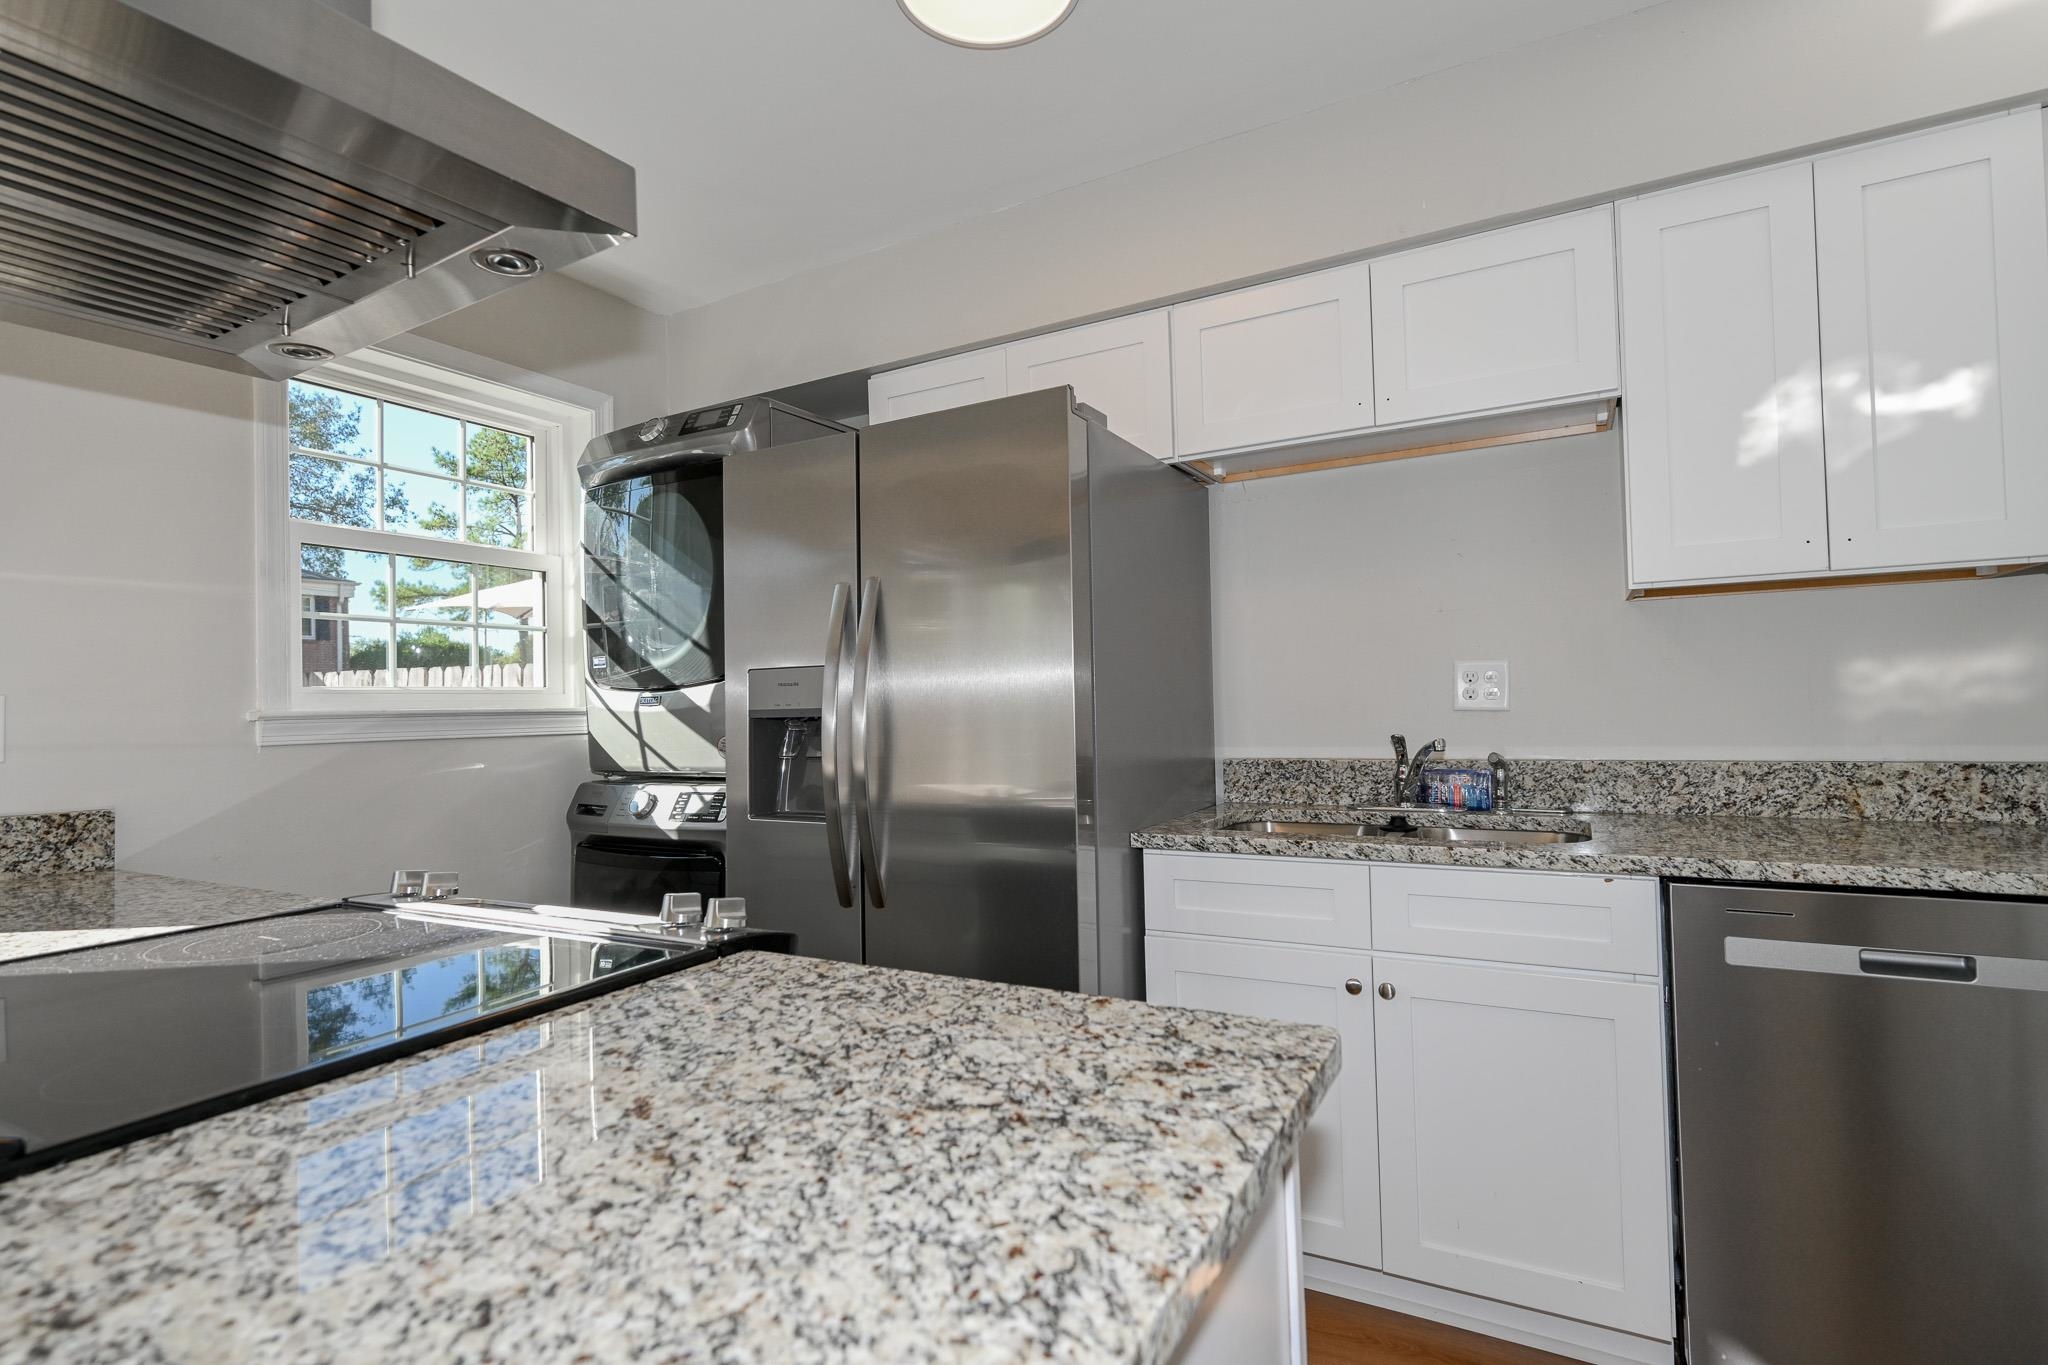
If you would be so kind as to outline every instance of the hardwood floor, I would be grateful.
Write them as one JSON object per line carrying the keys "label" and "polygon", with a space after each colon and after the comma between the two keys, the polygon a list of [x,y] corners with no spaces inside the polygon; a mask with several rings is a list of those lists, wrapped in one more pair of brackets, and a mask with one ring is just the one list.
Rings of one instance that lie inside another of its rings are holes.
{"label": "hardwood floor", "polygon": [[1310,1365],[1576,1365],[1565,1357],[1314,1291],[1307,1292],[1307,1344]]}

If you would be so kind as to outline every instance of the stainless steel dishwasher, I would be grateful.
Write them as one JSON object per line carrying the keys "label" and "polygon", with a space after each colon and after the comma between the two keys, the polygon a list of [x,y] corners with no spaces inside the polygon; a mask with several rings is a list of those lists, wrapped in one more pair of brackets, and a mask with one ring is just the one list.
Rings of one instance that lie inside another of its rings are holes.
{"label": "stainless steel dishwasher", "polygon": [[2048,904],[1682,884],[1669,893],[1686,1338],[1693,1365],[1829,1365],[1833,1362],[1941,1362],[2037,1365],[2048,1357]]}

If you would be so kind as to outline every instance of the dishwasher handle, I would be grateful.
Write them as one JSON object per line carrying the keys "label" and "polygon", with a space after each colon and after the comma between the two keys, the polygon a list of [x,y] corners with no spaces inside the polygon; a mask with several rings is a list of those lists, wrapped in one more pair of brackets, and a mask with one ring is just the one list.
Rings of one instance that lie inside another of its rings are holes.
{"label": "dishwasher handle", "polygon": [[1974,982],[1977,978],[1977,962],[1974,956],[1965,955],[1864,948],[1858,952],[1858,962],[1862,972],[1869,975],[1962,982]]}

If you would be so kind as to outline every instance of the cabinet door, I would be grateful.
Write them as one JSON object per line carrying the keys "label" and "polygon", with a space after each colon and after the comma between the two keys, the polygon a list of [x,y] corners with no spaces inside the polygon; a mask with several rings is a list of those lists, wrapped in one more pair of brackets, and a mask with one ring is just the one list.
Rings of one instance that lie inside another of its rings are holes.
{"label": "cabinet door", "polygon": [[1307,439],[1363,428],[1372,424],[1372,341],[1369,267],[1361,263],[1180,304],[1171,309],[1175,455],[1184,456]]}
{"label": "cabinet door", "polygon": [[1375,995],[1385,1271],[1392,1274],[1666,1340],[1674,1334],[1660,989],[1652,984],[1383,958],[1375,965],[1391,1000]]}
{"label": "cabinet door", "polygon": [[1151,930],[1363,950],[1372,944],[1371,886],[1375,868],[1361,862],[1301,858],[1177,853],[1148,850],[1143,855],[1145,925]]}
{"label": "cabinet door", "polygon": [[2048,227],[2041,116],[2031,113],[1988,120],[1822,158],[1814,164],[1832,564],[1839,571],[2048,556]]}
{"label": "cabinet door", "polygon": [[870,423],[879,423],[1003,397],[1008,391],[1004,347],[991,347],[871,376],[868,384]]}
{"label": "cabinet door", "polygon": [[[1361,954],[1258,946],[1148,935],[1146,942],[1147,1001],[1334,1028],[1341,1035],[1342,1067],[1335,1086],[1311,1119],[1302,1141],[1302,1250],[1367,1268],[1379,1266],[1380,1236],[1371,995],[1371,959]],[[1357,995],[1346,987],[1356,981]]]}
{"label": "cabinet door", "polygon": [[1166,310],[1158,310],[1026,339],[1006,347],[1008,393],[1015,394],[1064,385],[1072,386],[1078,400],[1104,413],[1110,429],[1157,458],[1172,457],[1172,383]]}
{"label": "cabinet door", "polygon": [[1659,882],[1652,878],[1443,866],[1382,864],[1371,866],[1371,945],[1376,949],[1527,965],[1657,975],[1661,966]]}
{"label": "cabinet door", "polygon": [[1626,403],[1623,410],[1632,584],[1814,574],[1829,569],[1827,497],[1820,414],[1820,323],[1813,235],[1812,167],[1804,163],[1623,202],[1618,209]]}
{"label": "cabinet door", "polygon": [[1614,389],[1618,382],[1612,210],[1604,207],[1450,241],[1370,263],[1377,422],[1396,423],[1468,413]]}

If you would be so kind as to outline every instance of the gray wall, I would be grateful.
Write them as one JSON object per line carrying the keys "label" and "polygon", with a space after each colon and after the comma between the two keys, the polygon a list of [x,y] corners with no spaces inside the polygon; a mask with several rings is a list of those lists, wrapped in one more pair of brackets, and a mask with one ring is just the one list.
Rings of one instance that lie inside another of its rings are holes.
{"label": "gray wall", "polygon": [[2048,86],[2048,5],[1987,0],[1673,0],[1652,8],[1169,157],[676,316],[671,322],[671,396],[679,407],[958,348],[1479,223],[1609,196],[1618,191],[1995,103],[2023,102]]}
{"label": "gray wall", "polygon": [[[682,314],[669,324],[672,407],[910,359],[1381,248],[2037,96],[2048,80],[2048,4],[1973,0],[1673,0],[1601,25],[1373,93]],[[1626,604],[1617,438],[1607,437],[1276,480],[1213,493],[1219,747],[1228,754],[1382,753],[1389,730],[1451,739],[1454,750],[1566,755],[1662,754],[2048,757],[2048,579]],[[1506,657],[1514,667],[1514,709],[1503,715],[1451,712],[1449,676],[1454,659]]]}
{"label": "gray wall", "polygon": [[[117,862],[122,868],[327,895],[382,888],[395,865],[460,869],[466,891],[529,899],[563,899],[569,886],[565,805],[588,766],[581,737],[389,742],[258,749],[246,715],[256,704],[253,467],[255,382],[198,366],[16,327],[0,326],[0,408],[7,420],[0,460],[0,696],[6,696],[6,750],[0,765],[0,812],[111,806],[117,814]],[[548,277],[424,330],[436,339],[613,394],[621,423],[660,410],[660,320],[564,278]]]}
{"label": "gray wall", "polygon": [[[1250,482],[1211,490],[1219,749],[1225,756],[1381,754],[1396,730],[1414,742],[1445,735],[1453,753],[1573,757],[1623,756],[1946,757],[2048,759],[2048,576],[1639,602],[1626,601],[1619,437],[1609,434]],[[1511,710],[1493,713],[1452,710],[1453,663],[1500,658],[1511,663]]]}

